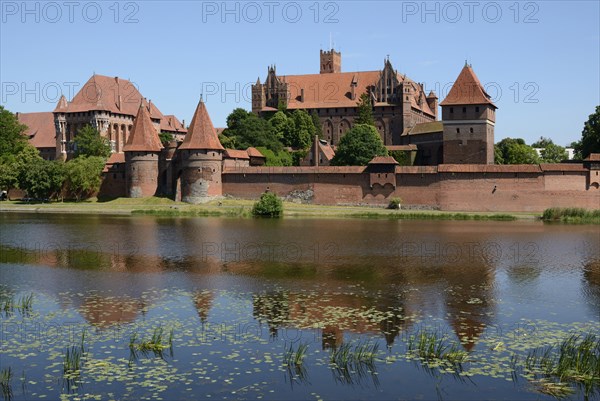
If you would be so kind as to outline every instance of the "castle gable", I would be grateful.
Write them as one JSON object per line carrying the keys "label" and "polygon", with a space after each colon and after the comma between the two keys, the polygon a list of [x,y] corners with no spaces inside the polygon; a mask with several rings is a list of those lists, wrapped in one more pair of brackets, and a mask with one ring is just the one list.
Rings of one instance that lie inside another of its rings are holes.
{"label": "castle gable", "polygon": [[200,100],[187,133],[179,149],[183,149],[224,150],[224,149],[220,142],[216,131],[203,101],[200,98]]}
{"label": "castle gable", "polygon": [[461,72],[456,80],[447,96],[440,104],[441,106],[458,105],[472,105],[479,104],[483,105],[488,104],[496,108],[494,104],[491,100],[491,96],[487,93],[470,65],[465,64]]}

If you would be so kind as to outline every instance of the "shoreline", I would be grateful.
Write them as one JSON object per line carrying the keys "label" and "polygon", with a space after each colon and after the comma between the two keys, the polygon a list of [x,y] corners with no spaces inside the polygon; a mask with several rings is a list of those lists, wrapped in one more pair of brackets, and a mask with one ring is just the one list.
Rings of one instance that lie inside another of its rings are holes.
{"label": "shoreline", "polygon": [[[215,200],[202,204],[194,205],[173,201],[169,199],[152,197],[139,199],[123,198],[105,202],[94,200],[78,202],[60,202],[27,204],[17,201],[6,201],[0,202],[0,213],[36,213],[59,214],[82,214],[128,216],[186,217],[228,217],[247,218],[251,217],[251,208],[255,201],[251,200],[227,199]],[[374,206],[361,205],[357,206],[337,206],[306,204],[290,202],[284,202],[284,210],[283,217],[294,218],[350,218],[373,219],[406,220],[475,220],[498,221],[540,221],[541,213],[504,212],[460,212],[418,209],[405,209],[395,210]]]}

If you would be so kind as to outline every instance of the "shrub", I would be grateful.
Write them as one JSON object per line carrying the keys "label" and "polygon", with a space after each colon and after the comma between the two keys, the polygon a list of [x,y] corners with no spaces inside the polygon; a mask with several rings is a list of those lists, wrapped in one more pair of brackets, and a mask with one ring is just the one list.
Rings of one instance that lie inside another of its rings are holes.
{"label": "shrub", "polygon": [[253,216],[272,217],[280,217],[283,212],[283,204],[281,200],[274,193],[266,192],[261,195],[260,200],[255,203],[253,207],[252,212]]}
{"label": "shrub", "polygon": [[393,209],[397,210],[400,209],[401,203],[402,202],[401,198],[392,198],[389,203],[387,208],[389,209]]}

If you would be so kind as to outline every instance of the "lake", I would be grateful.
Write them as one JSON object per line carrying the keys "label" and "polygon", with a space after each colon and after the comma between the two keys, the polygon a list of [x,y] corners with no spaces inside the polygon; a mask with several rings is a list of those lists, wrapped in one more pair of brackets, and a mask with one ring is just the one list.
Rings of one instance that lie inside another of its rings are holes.
{"label": "lake", "polygon": [[[401,221],[358,219],[280,219],[178,218],[0,213],[0,288],[2,393],[5,399],[81,399],[100,400],[123,399],[268,399],[272,400],[389,399],[552,399],[558,393],[570,400],[599,397],[597,385],[588,390],[574,382],[556,386],[555,379],[527,371],[526,357],[541,347],[555,346],[572,334],[600,333],[600,231],[598,226],[544,224],[539,222]],[[437,352],[421,352],[428,345]]]}

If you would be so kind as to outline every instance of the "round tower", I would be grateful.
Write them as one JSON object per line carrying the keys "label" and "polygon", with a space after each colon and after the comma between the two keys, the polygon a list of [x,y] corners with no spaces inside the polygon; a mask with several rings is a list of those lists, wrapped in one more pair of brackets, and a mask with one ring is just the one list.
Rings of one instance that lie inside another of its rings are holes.
{"label": "round tower", "polygon": [[181,191],[181,201],[194,204],[205,202],[215,197],[222,195],[222,156],[224,149],[220,142],[205,105],[201,98],[183,142],[178,149],[178,156],[181,161],[179,178]]}
{"label": "round tower", "polygon": [[124,147],[126,167],[126,184],[127,196],[133,198],[137,198],[153,196],[157,193],[158,187],[159,163],[159,157],[161,153],[162,147],[158,134],[151,119],[147,107],[141,103],[127,142]]}

